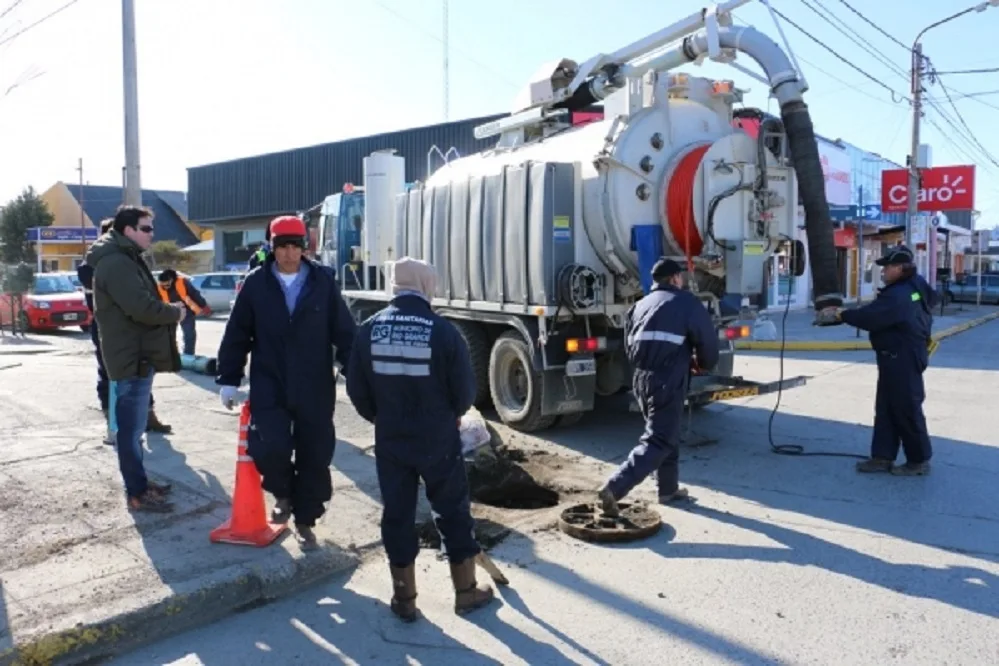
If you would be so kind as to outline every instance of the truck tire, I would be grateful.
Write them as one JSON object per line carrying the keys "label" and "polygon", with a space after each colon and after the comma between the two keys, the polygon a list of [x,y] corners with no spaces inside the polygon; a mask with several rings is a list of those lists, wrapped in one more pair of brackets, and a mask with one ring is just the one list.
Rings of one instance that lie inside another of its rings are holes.
{"label": "truck tire", "polygon": [[503,422],[510,427],[521,432],[535,432],[551,427],[555,420],[555,416],[542,416],[541,411],[541,375],[532,367],[530,347],[517,331],[507,331],[500,335],[493,345],[489,362],[489,386],[495,409]]}
{"label": "truck tire", "polygon": [[489,380],[490,352],[488,336],[482,326],[474,322],[459,320],[451,320],[465,341],[469,352],[476,385],[476,392],[474,406],[479,408],[487,406],[491,398]]}

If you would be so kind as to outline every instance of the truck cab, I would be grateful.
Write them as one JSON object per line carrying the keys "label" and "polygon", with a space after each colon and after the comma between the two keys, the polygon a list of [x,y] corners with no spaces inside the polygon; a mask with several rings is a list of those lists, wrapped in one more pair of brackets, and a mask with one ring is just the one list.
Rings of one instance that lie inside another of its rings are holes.
{"label": "truck cab", "polygon": [[334,268],[342,288],[360,289],[362,282],[360,249],[365,207],[364,187],[356,187],[348,183],[344,187],[342,192],[327,196],[321,206],[317,252],[317,256],[321,264]]}

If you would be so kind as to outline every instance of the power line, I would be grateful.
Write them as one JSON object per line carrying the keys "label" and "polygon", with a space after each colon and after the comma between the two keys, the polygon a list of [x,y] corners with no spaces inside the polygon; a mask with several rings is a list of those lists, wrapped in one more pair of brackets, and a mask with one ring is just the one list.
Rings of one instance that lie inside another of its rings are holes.
{"label": "power line", "polygon": [[935,73],[939,75],[975,74],[988,73],[995,73],[999,72],[999,67],[994,68],[989,68],[973,69],[961,70],[941,71]]}
{"label": "power line", "polygon": [[33,28],[38,26],[55,16],[79,1],[80,0],[70,0],[67,3],[38,20],[6,38],[0,41],[0,46],[9,42]]}
{"label": "power line", "polygon": [[0,14],[0,19],[1,19],[8,15],[12,11],[17,8],[21,3],[22,5],[23,0],[15,0],[12,4]]}
{"label": "power line", "polygon": [[[800,0],[802,4],[829,24],[863,50],[869,53],[886,66],[904,79],[909,79],[909,74],[895,64],[891,58],[869,44],[863,42],[848,31],[850,28],[847,24],[833,14],[827,9],[823,8],[821,11],[806,0]],[[832,19],[833,19],[841,25],[834,23]]]}
{"label": "power line", "polygon": [[[900,94],[877,78],[841,55],[793,21],[785,15],[775,8],[771,7],[772,11],[807,37],[822,47],[836,58],[856,71],[892,94],[892,101],[897,102],[903,100],[911,101],[908,98]],[[896,100],[896,96],[900,97],[900,100]]]}
{"label": "power line", "polygon": [[981,150],[988,160],[999,168],[999,163],[978,140],[958,109],[951,96],[949,89],[939,79],[938,82],[944,91],[948,101],[953,109],[955,114],[960,122],[968,132],[971,139]]}
{"label": "power line", "polygon": [[911,52],[911,47],[903,43],[898,39],[873,22],[858,10],[856,9],[845,0],[839,0],[839,2],[845,6],[862,20],[893,42],[906,50]]}

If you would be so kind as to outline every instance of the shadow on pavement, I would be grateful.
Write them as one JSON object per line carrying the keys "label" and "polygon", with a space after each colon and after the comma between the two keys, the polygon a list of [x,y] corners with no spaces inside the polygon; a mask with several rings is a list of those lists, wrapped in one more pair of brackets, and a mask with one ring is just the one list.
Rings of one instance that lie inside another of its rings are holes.
{"label": "shadow on pavement", "polygon": [[150,647],[112,662],[115,666],[146,666],[151,663],[170,664],[194,656],[203,666],[268,666],[293,663],[312,664],[342,663],[347,664],[374,664],[435,663],[433,656],[442,652],[453,656],[453,662],[471,666],[500,665],[499,661],[479,654],[476,650],[457,641],[426,617],[411,625],[404,624],[397,620],[383,601],[357,593],[348,587],[351,578],[347,577],[321,588],[326,595],[313,602],[314,596],[300,597],[294,604],[282,603],[257,609],[250,632],[233,621],[214,626],[212,631],[186,635],[168,645]]}
{"label": "shadow on pavement", "polygon": [[775,524],[694,504],[687,511],[768,537],[780,546],[746,546],[718,543],[670,543],[658,538],[644,542],[644,547],[666,559],[698,559],[749,560],[771,563],[785,563],[805,567],[816,567],[909,596],[932,600],[990,617],[999,617],[999,576],[975,567],[954,567],[934,568],[919,564],[895,563],[862,553],[818,537]]}

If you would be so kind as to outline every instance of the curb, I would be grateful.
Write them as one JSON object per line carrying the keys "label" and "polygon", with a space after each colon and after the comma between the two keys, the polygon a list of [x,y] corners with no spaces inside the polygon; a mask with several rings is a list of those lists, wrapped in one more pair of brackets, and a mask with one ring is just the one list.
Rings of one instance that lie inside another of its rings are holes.
{"label": "curb", "polygon": [[[850,351],[871,350],[869,340],[861,340],[851,341],[786,341],[783,345],[784,351]],[[999,318],[999,310],[948,328],[933,335],[932,339],[938,342],[942,340]],[[779,351],[783,348],[781,341],[750,341],[736,341],[735,348],[741,350],[764,351]]]}
{"label": "curb", "polygon": [[68,665],[90,663],[127,652],[149,643],[182,633],[198,626],[205,626],[237,612],[247,610],[293,594],[355,567],[362,561],[359,554],[327,545],[320,550],[297,559],[276,561],[273,566],[243,565],[221,570],[191,590],[175,590],[172,595],[154,604],[133,610],[99,622],[41,635],[0,653],[0,666],[48,666],[52,664]]}

